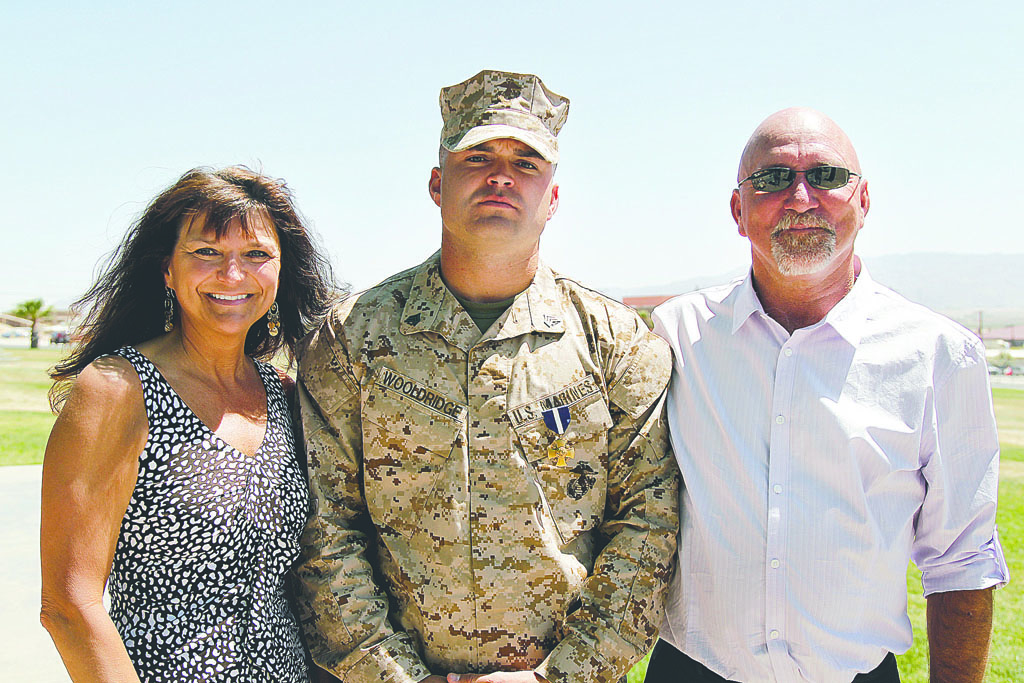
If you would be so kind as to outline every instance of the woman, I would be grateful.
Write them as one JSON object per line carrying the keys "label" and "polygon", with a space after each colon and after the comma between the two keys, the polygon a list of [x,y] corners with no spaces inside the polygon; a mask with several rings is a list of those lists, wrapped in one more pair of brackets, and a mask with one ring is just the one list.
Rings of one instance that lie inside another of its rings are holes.
{"label": "woman", "polygon": [[[45,451],[42,491],[42,619],[74,681],[308,681],[308,675],[295,618],[285,601],[284,578],[298,554],[298,537],[307,517],[306,483],[297,459],[282,376],[258,359],[268,360],[283,344],[291,352],[306,329],[327,310],[332,292],[329,266],[314,248],[284,184],[240,166],[216,171],[193,169],[153,201],[113,256],[103,276],[79,303],[90,306],[81,346],[52,372],[51,402],[59,414]],[[110,613],[104,609],[101,596],[109,575]]]}

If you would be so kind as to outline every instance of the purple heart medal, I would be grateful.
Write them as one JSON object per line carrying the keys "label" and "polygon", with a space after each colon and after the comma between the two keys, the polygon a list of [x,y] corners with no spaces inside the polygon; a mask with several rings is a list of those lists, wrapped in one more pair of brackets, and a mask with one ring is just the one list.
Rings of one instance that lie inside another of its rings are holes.
{"label": "purple heart medal", "polygon": [[567,465],[566,458],[574,458],[574,450],[567,440],[564,435],[571,421],[569,406],[559,406],[554,408],[543,411],[542,416],[547,427],[558,435],[548,447],[548,457],[555,461],[556,466],[563,467]]}

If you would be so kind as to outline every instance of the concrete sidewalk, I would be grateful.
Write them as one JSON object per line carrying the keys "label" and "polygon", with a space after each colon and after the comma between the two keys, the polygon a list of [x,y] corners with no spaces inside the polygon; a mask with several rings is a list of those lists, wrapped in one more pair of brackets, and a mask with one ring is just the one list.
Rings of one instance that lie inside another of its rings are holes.
{"label": "concrete sidewalk", "polygon": [[0,617],[0,680],[14,682],[69,683],[70,679],[50,638],[39,622],[40,580],[39,553],[39,515],[41,466],[0,466],[0,594],[3,606]]}

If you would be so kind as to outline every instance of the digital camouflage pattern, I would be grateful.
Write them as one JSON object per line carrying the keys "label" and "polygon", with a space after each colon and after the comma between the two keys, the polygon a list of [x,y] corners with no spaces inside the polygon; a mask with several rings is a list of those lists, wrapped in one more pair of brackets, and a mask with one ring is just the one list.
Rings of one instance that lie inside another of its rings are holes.
{"label": "digital camouflage pattern", "polygon": [[[617,681],[652,646],[661,620],[663,594],[673,566],[677,526],[678,474],[663,421],[664,392],[672,369],[669,351],[633,311],[541,266],[533,283],[484,335],[441,280],[437,253],[430,260],[340,304],[320,329],[307,338],[299,362],[301,411],[315,510],[302,538],[299,612],[315,660],[346,682],[418,681],[428,675],[534,669],[551,681]],[[561,437],[545,424],[544,412],[567,406],[569,422]],[[561,467],[548,448],[560,437],[572,448]]]}
{"label": "digital camouflage pattern", "polygon": [[548,90],[536,75],[486,70],[463,82],[441,89],[439,101],[444,124],[441,135],[441,144],[451,152],[462,151],[489,140],[501,138],[513,138],[528,144],[551,163],[558,163],[557,135],[567,119],[569,100]]}

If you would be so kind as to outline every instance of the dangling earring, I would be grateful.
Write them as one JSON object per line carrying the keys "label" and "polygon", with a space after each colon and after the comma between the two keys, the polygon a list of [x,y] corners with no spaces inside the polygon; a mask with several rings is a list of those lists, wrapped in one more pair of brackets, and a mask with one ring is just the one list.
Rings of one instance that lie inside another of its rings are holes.
{"label": "dangling earring", "polygon": [[267,323],[269,335],[272,337],[276,337],[280,332],[279,306],[275,300],[267,313]]}
{"label": "dangling earring", "polygon": [[165,287],[164,312],[164,331],[169,332],[173,329],[174,321],[174,301],[175,297],[174,290],[168,287]]}

